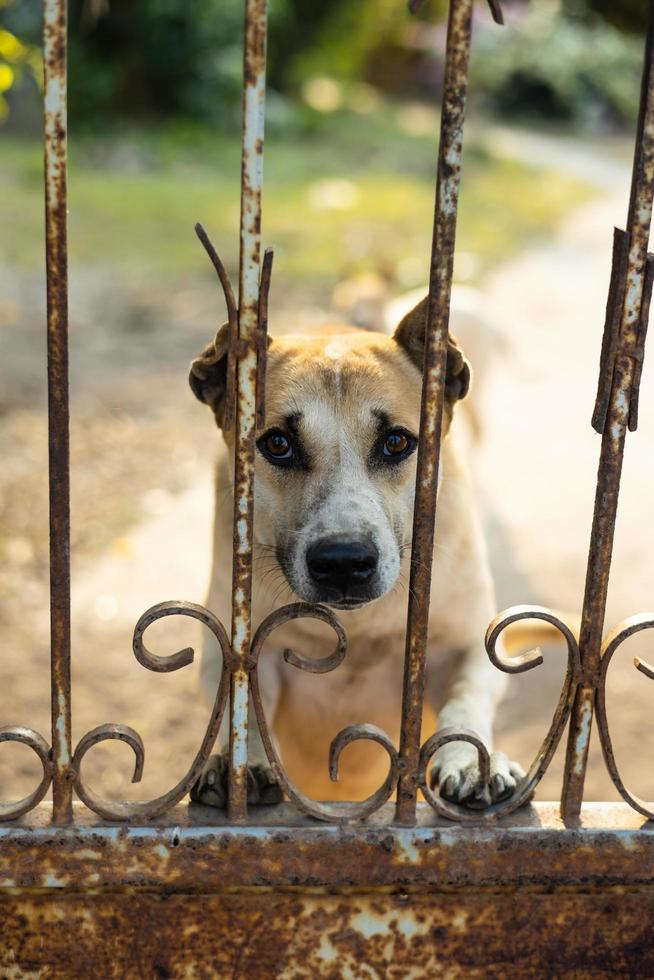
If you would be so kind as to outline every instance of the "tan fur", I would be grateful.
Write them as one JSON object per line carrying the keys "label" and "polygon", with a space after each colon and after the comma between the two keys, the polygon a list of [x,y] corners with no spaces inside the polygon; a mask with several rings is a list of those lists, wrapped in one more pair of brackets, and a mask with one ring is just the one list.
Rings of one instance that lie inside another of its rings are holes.
{"label": "tan fur", "polygon": [[[390,470],[372,470],[366,462],[375,433],[372,413],[378,411],[416,435],[419,429],[421,382],[418,366],[426,311],[423,303],[400,325],[395,338],[345,327],[327,328],[305,336],[283,336],[272,341],[268,353],[266,427],[282,426],[289,413],[302,412],[302,438],[312,461],[309,473],[277,469],[257,452],[256,467],[253,618],[255,626],[274,608],[297,599],[273,554],[281,539],[291,548],[317,520],[316,511],[353,525],[370,515],[393,531],[379,530],[384,542],[394,536],[402,544],[397,577],[385,595],[351,611],[336,610],[348,634],[348,653],[341,667],[320,677],[283,664],[282,652],[287,646],[309,656],[332,647],[325,627],[309,619],[292,621],[272,634],[261,660],[260,673],[268,718],[289,777],[311,796],[322,800],[363,798],[382,784],[388,765],[384,751],[367,743],[355,743],[342,754],[340,783],[330,783],[327,770],[329,743],[344,726],[362,721],[379,725],[398,745],[416,454]],[[424,733],[433,731],[437,713],[440,725],[474,728],[490,748],[494,710],[504,686],[504,676],[491,666],[483,648],[483,634],[496,609],[484,542],[458,435],[453,402],[467,391],[469,371],[462,354],[452,340],[448,362],[448,385],[429,616],[428,689]],[[232,506],[231,481],[232,433],[218,461],[213,570],[207,604],[225,623],[230,620]],[[442,749],[435,761],[443,784],[452,775],[451,796],[489,795],[490,787],[479,787],[475,751],[459,742]],[[221,671],[217,651],[208,645],[203,660],[203,683],[212,697]],[[492,776],[501,775],[505,790],[513,786],[521,771],[498,753]],[[254,762],[266,763],[261,744],[251,735],[249,751]],[[213,378],[209,400],[220,419],[220,393]],[[194,365],[197,378],[202,376],[207,349]]]}

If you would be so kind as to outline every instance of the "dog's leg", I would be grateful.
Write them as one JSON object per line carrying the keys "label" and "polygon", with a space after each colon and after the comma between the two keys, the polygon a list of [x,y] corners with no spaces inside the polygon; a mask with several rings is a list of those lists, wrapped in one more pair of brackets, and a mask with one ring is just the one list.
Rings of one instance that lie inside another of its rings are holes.
{"label": "dog's leg", "polygon": [[[253,705],[250,700],[248,716],[248,744],[247,799],[249,805],[271,805],[281,802],[283,795],[271,769],[261,737]],[[230,720],[227,706],[221,723],[217,744],[218,752],[210,757],[201,775],[191,791],[191,801],[220,808],[226,807],[228,796]],[[262,656],[259,668],[263,705],[268,724],[272,726],[281,691],[281,678],[272,659]],[[219,649],[212,639],[207,641],[203,649],[201,681],[206,694],[214,698],[221,656]]]}
{"label": "dog's leg", "polygon": [[520,765],[509,760],[504,753],[492,751],[494,714],[507,682],[505,676],[493,667],[482,648],[473,647],[458,657],[446,696],[439,711],[437,698],[438,731],[449,728],[470,730],[478,736],[490,753],[490,778],[488,783],[482,781],[476,748],[468,742],[451,742],[437,751],[430,776],[432,785],[439,784],[440,795],[448,799],[473,807],[482,807],[509,797],[524,774]]}

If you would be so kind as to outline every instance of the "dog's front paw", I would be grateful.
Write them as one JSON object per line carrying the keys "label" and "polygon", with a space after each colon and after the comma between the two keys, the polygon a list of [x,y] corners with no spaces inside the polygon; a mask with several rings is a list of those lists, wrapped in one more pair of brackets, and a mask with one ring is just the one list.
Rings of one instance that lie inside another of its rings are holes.
{"label": "dog's front paw", "polygon": [[[203,771],[191,790],[190,797],[192,802],[219,808],[226,808],[228,799],[229,758],[227,753],[210,756]],[[247,801],[249,805],[272,805],[282,802],[283,792],[270,767],[263,764],[248,765],[247,776]]]}
{"label": "dog's front paw", "polygon": [[518,783],[525,775],[521,766],[517,763],[510,761],[503,752],[493,752],[490,757],[490,777],[487,783],[482,779],[476,750],[470,745],[463,743],[452,743],[437,753],[435,764],[431,772],[431,782],[432,788],[438,784],[440,795],[445,799],[473,809],[481,809],[509,798],[513,793]]}

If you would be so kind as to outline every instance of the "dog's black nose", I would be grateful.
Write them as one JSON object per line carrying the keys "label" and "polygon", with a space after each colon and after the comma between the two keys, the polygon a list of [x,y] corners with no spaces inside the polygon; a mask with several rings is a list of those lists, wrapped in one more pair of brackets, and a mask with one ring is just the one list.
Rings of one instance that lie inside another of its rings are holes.
{"label": "dog's black nose", "polygon": [[323,538],[309,547],[306,557],[309,572],[315,583],[336,590],[343,595],[359,591],[358,587],[364,586],[376,574],[378,562],[378,551],[373,542],[368,540],[346,540],[331,538]]}

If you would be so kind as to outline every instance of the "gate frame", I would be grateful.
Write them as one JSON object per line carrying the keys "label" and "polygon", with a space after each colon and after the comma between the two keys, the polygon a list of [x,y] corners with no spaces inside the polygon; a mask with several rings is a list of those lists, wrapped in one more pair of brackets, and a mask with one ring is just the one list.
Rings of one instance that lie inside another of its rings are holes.
{"label": "gate frame", "polygon": [[[654,915],[654,828],[654,811],[625,787],[615,764],[605,707],[606,674],[613,654],[631,634],[654,627],[654,613],[630,617],[602,638],[625,436],[638,425],[638,396],[654,271],[654,257],[647,253],[654,192],[654,0],[648,0],[649,19],[627,231],[615,230],[612,269],[593,424],[602,442],[580,635],[544,607],[517,606],[503,612],[489,625],[485,647],[494,666],[510,674],[533,669],[543,661],[537,650],[508,661],[495,648],[502,631],[517,619],[545,619],[560,631],[568,647],[568,670],[552,725],[525,779],[510,799],[475,813],[438,797],[428,783],[429,761],[444,742],[466,740],[476,746],[482,771],[489,769],[488,751],[473,732],[443,730],[420,744],[428,611],[437,489],[450,301],[474,0],[450,0],[431,265],[399,751],[383,731],[365,723],[341,731],[330,748],[330,772],[346,744],[361,738],[379,742],[389,755],[389,775],[376,793],[361,803],[323,805],[307,799],[290,783],[271,745],[259,698],[256,661],[264,640],[280,623],[302,615],[327,621],[338,638],[333,655],[318,668],[310,659],[286,653],[293,666],[318,672],[336,668],[346,654],[345,631],[329,608],[300,602],[273,612],[252,636],[251,607],[255,436],[264,416],[268,302],[273,252],[260,256],[267,0],[245,0],[243,137],[238,307],[224,266],[202,226],[196,228],[224,290],[230,328],[226,424],[235,428],[234,554],[231,634],[206,608],[186,602],[163,602],[144,613],[134,629],[134,656],[149,670],[171,672],[192,662],[192,649],[161,658],[148,650],[142,637],[150,624],[168,615],[188,615],[212,629],[223,651],[224,667],[207,731],[189,771],[173,789],[155,800],[122,804],[98,798],[80,776],[83,755],[101,740],[121,739],[135,754],[134,782],[141,778],[144,750],[139,734],[125,724],[101,724],[73,746],[71,730],[70,569],[67,231],[66,0],[44,0],[45,157],[50,517],[52,720],[51,748],[40,734],[23,726],[0,727],[0,741],[17,741],[34,749],[44,771],[38,788],[18,804],[0,803],[0,906],[4,912],[0,967],[17,975],[86,976],[100,955],[106,975],[121,976],[134,964],[153,975],[292,975],[502,976],[507,964],[515,975],[574,974],[579,967],[612,973],[654,969],[654,950],[643,909]],[[248,695],[252,693],[274,773],[293,803],[248,814],[246,789]],[[228,703],[230,707],[230,776],[227,815],[200,806],[179,807],[207,761]],[[591,727],[595,710],[605,761],[625,804],[581,804]],[[549,764],[570,717],[561,809],[546,803],[524,808]],[[203,926],[216,940],[209,953],[197,939]],[[503,22],[498,0],[488,0],[494,20]],[[637,660],[636,669],[654,679],[654,667]],[[52,784],[53,809],[41,802]],[[185,929],[163,909],[183,916]]]}

